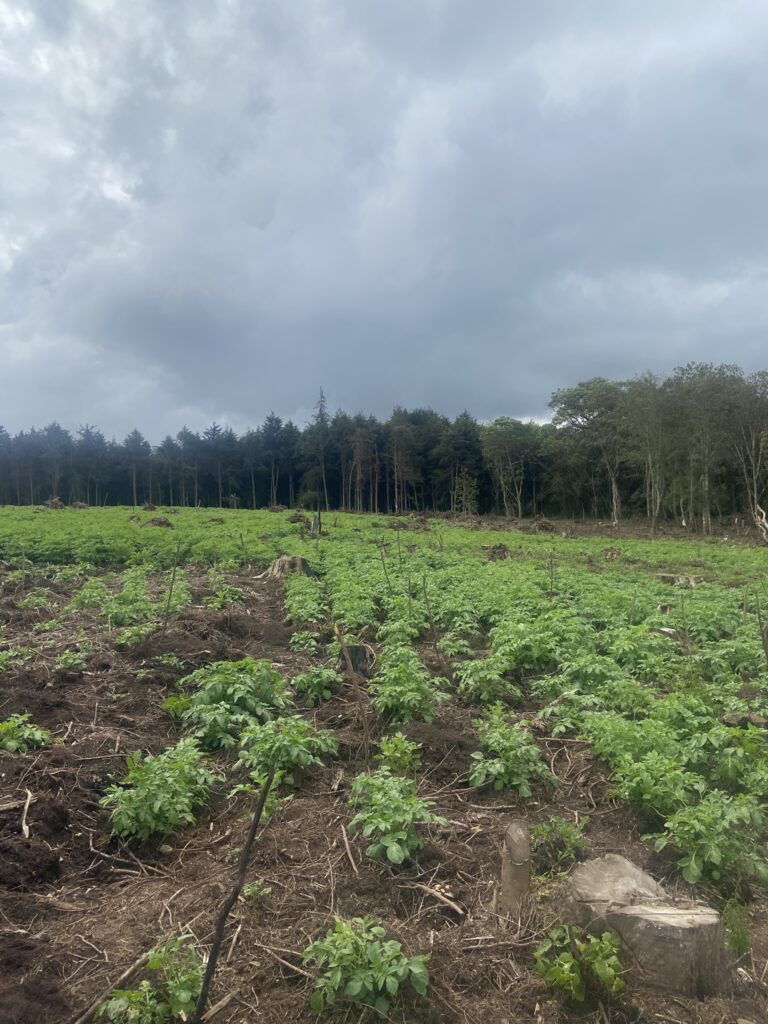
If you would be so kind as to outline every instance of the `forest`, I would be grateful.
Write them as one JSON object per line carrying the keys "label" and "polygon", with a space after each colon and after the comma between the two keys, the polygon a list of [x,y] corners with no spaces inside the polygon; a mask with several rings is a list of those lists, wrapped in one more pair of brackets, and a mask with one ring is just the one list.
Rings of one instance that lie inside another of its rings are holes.
{"label": "forest", "polygon": [[672,517],[695,532],[710,533],[713,519],[731,516],[759,517],[768,483],[768,369],[747,375],[734,364],[691,363],[667,376],[645,374],[622,382],[597,377],[552,394],[550,422],[523,421],[505,416],[483,424],[466,411],[452,419],[428,408],[408,409],[396,406],[386,422],[362,413],[331,412],[322,391],[311,421],[302,427],[270,413],[260,427],[239,435],[215,422],[200,434],[185,427],[153,446],[137,428],[122,441],[108,440],[98,428],[85,424],[73,434],[56,423],[12,435],[0,426],[0,503],[37,504],[53,498],[92,505],[156,504],[253,508],[279,505],[378,513],[424,512],[489,513],[518,517],[542,515],[608,518],[615,523],[625,516],[645,516],[652,524]]}

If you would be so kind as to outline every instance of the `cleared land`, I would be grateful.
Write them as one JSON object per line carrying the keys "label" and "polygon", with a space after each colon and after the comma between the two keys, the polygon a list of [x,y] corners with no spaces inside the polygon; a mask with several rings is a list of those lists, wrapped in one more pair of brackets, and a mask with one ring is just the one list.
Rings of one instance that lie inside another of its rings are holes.
{"label": "cleared land", "polygon": [[[430,991],[389,1009],[389,1019],[435,1022],[672,1020],[686,1024],[765,1019],[768,951],[763,808],[768,791],[766,620],[766,551],[719,540],[684,542],[535,535],[426,521],[329,514],[317,542],[286,512],[50,510],[0,509],[0,721],[21,713],[50,734],[50,743],[0,755],[0,1020],[48,1023],[73,1020],[145,951],[176,935],[190,933],[203,954],[249,823],[254,799],[231,790],[250,779],[247,766],[236,767],[243,722],[210,722],[169,712],[166,698],[196,692],[190,674],[220,661],[266,660],[288,684],[277,720],[294,714],[329,732],[336,747],[280,784],[279,802],[259,835],[247,876],[272,890],[256,900],[241,899],[230,916],[211,1003],[230,997],[215,1021],[309,1021],[313,969],[299,955],[340,917],[372,916],[411,954],[429,953]],[[672,888],[734,909],[748,929],[748,950],[732,955],[743,973],[731,997],[696,1001],[666,996],[635,979],[614,999],[598,995],[580,1007],[567,1002],[535,971],[534,952],[549,929],[561,922],[564,880],[575,859],[560,847],[538,849],[531,904],[513,927],[502,927],[495,898],[501,835],[512,817],[582,826],[584,845],[576,857],[622,852]],[[143,843],[119,842],[102,799],[126,774],[125,756],[137,750],[158,754],[193,734],[219,774],[188,827]],[[401,865],[367,855],[369,842],[351,827],[353,780],[373,770],[380,740],[398,730],[420,746],[416,790],[445,821],[416,829],[425,844]],[[281,554],[302,556],[311,572],[271,580],[263,571]],[[363,678],[350,675],[338,636],[369,659]],[[338,672],[312,691],[306,672],[320,667]],[[507,754],[525,745],[533,753],[513,764]]]}

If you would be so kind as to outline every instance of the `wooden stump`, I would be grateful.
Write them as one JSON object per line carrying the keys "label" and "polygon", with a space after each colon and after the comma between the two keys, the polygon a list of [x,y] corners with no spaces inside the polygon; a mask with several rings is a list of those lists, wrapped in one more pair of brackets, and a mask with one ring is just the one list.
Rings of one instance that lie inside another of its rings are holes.
{"label": "wooden stump", "polygon": [[609,928],[617,933],[630,956],[622,958],[627,969],[640,972],[648,984],[684,995],[699,998],[723,992],[728,982],[723,937],[719,914],[712,908],[689,901],[673,900],[656,881],[631,862],[618,855],[610,854],[586,862],[573,872],[570,881],[572,899],[570,915],[574,922],[597,934]]}
{"label": "wooden stump", "polygon": [[289,575],[294,574],[313,576],[314,574],[310,567],[308,562],[302,556],[294,556],[282,555],[273,561],[266,573],[267,578],[282,579]]}

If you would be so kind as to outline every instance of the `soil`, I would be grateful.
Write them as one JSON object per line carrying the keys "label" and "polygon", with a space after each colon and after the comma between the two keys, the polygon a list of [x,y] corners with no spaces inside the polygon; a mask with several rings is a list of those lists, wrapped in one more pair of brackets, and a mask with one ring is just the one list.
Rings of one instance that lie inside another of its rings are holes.
{"label": "soil", "polygon": [[[262,879],[273,891],[255,904],[241,899],[231,913],[210,1003],[229,998],[213,1019],[218,1024],[308,1022],[316,1019],[307,1006],[311,986],[299,953],[341,916],[375,916],[411,953],[430,952],[430,998],[392,1013],[391,1020],[442,1024],[486,1024],[667,1021],[673,1024],[712,1024],[768,1018],[768,988],[758,980],[744,981],[729,1000],[696,1001],[674,998],[632,981],[621,1003],[575,1009],[562,1002],[533,970],[533,951],[547,929],[560,920],[563,883],[538,878],[530,905],[519,921],[505,929],[494,911],[500,838],[511,816],[535,823],[559,814],[573,820],[588,817],[589,855],[621,852],[675,888],[668,866],[655,860],[628,808],[612,798],[603,771],[580,742],[536,734],[559,786],[539,789],[530,800],[468,788],[466,777],[475,743],[471,708],[447,701],[435,723],[413,723],[402,730],[423,746],[420,791],[446,819],[412,866],[396,870],[367,858],[364,841],[348,832],[350,782],[367,765],[364,727],[354,689],[348,682],[326,704],[305,712],[338,737],[340,757],[328,766],[296,777],[293,789],[258,836],[248,880]],[[217,658],[266,657],[289,679],[315,662],[309,655],[291,653],[279,582],[233,575],[231,582],[246,589],[247,601],[232,611],[216,612],[202,606],[200,581],[191,607],[171,620],[164,636],[157,634],[129,653],[117,651],[90,612],[64,618],[56,634],[31,634],[31,625],[55,614],[18,608],[22,592],[0,601],[4,643],[36,647],[32,661],[4,673],[0,717],[24,711],[55,736],[50,750],[0,756],[0,1016],[2,1024],[67,1024],[109,991],[116,979],[149,948],[177,934],[191,934],[203,946],[210,941],[215,913],[235,874],[233,853],[242,845],[253,808],[247,797],[227,800],[224,784],[197,824],[161,847],[130,850],[111,838],[107,813],[98,802],[113,778],[123,775],[125,755],[135,750],[158,752],[177,739],[174,723],[161,705],[182,675]],[[768,916],[760,903],[753,906],[753,948],[744,965],[748,978],[759,979],[768,958]],[[84,632],[95,646],[82,673],[61,673],[52,667],[58,654],[75,646]],[[382,733],[382,724],[365,708],[372,741]],[[59,587],[56,606],[66,603],[66,587]],[[181,665],[157,662],[173,653]]]}

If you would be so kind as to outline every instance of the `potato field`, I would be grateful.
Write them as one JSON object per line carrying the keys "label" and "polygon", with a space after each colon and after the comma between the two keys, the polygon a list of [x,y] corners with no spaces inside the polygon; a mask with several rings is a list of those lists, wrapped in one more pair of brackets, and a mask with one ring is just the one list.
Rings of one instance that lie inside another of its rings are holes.
{"label": "potato field", "polygon": [[[0,519],[0,1022],[11,1024],[152,1024],[193,1019],[220,912],[242,866],[246,880],[227,915],[203,1020],[218,1022],[380,1021],[467,1024],[538,1022],[730,1024],[768,1020],[768,730],[768,552],[727,539],[647,540],[573,535],[573,529],[511,531],[489,522],[323,513],[320,536],[310,538],[310,513],[197,509],[1,509]],[[620,853],[660,881],[673,898],[695,898],[720,911],[727,957],[720,991],[698,997],[659,989],[611,932],[588,933],[568,923],[568,877],[580,861]],[[516,818],[530,829],[531,887],[510,915],[499,900],[500,852],[505,829]],[[246,842],[257,802],[267,794],[250,854]]]}

